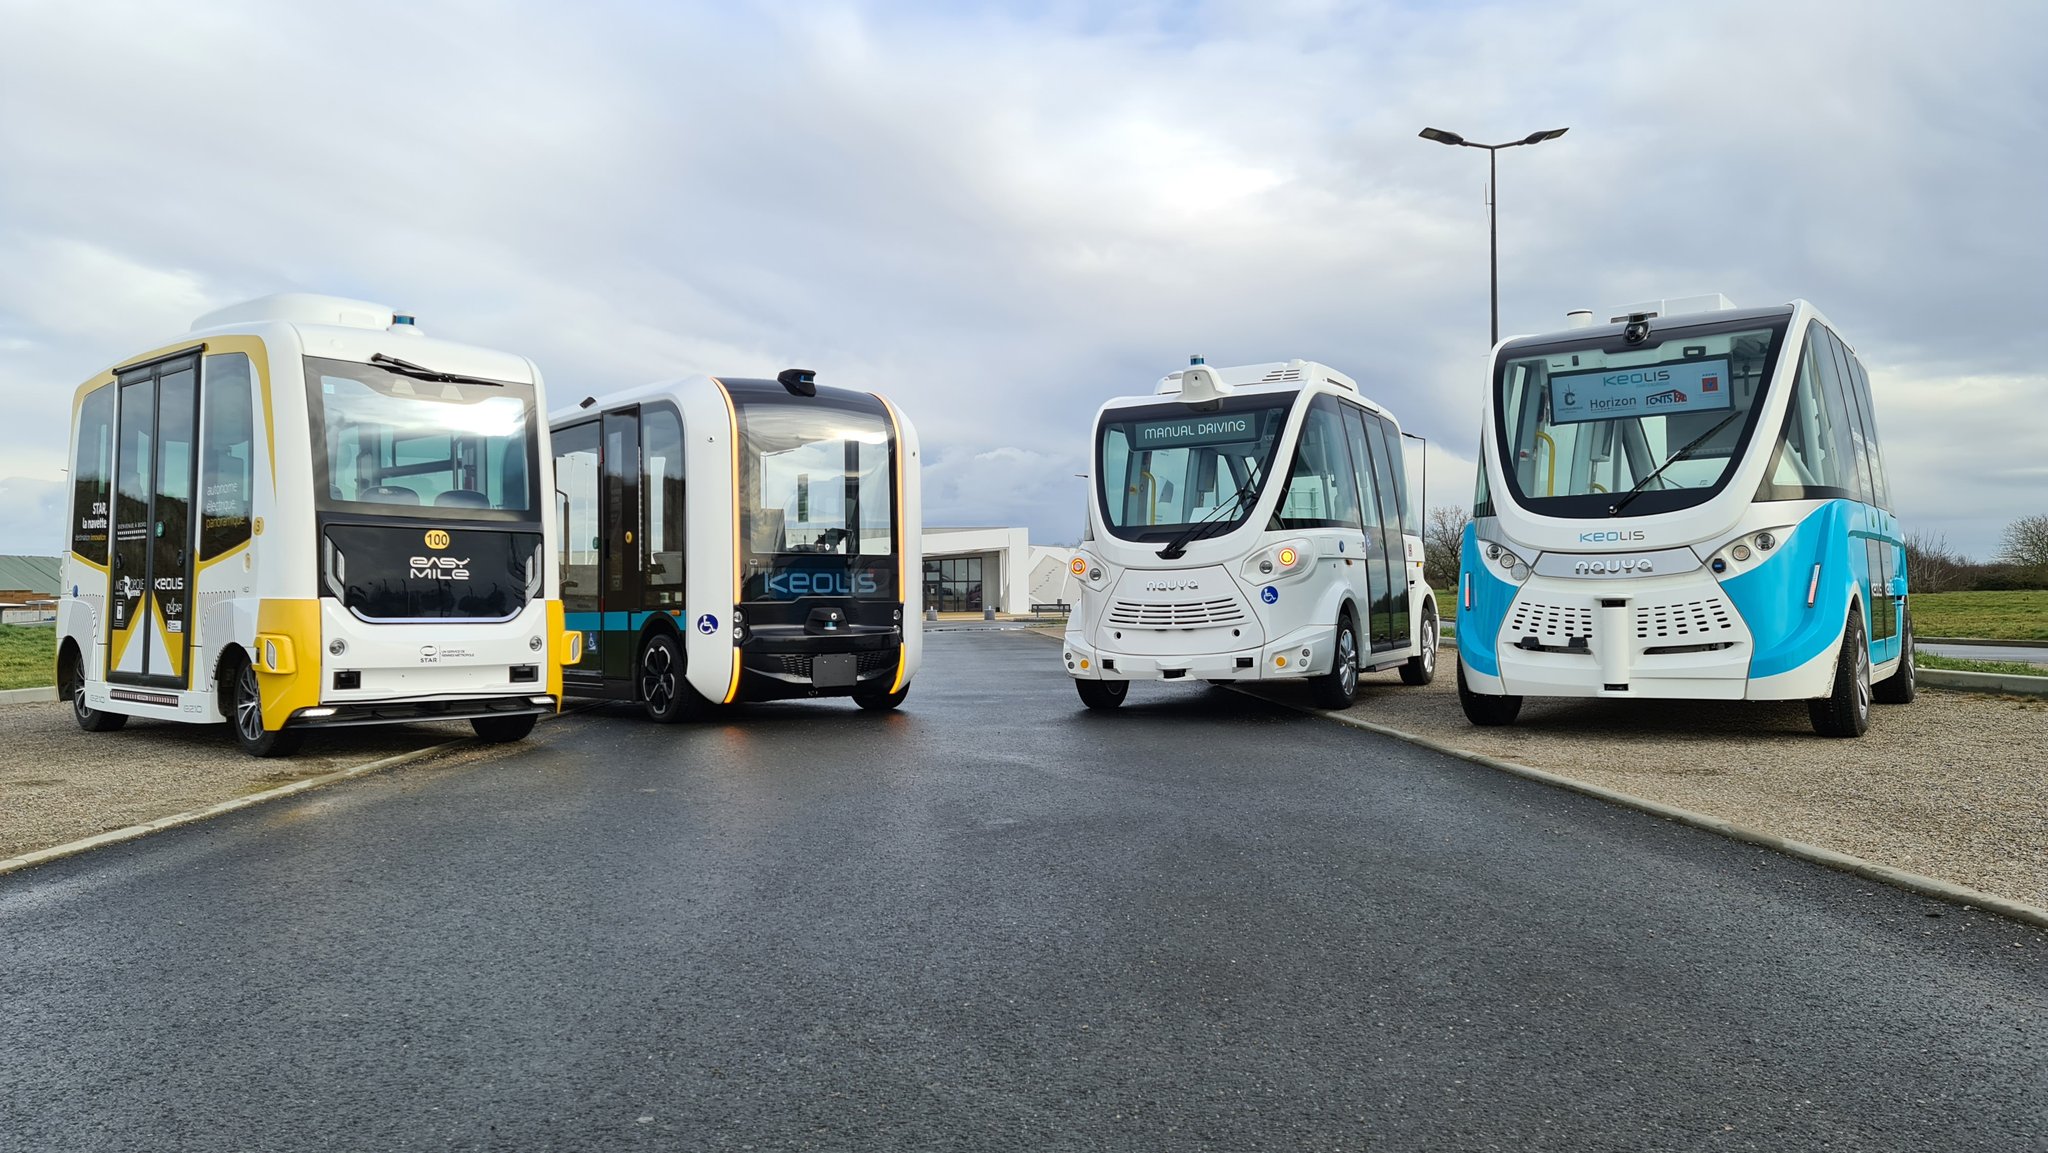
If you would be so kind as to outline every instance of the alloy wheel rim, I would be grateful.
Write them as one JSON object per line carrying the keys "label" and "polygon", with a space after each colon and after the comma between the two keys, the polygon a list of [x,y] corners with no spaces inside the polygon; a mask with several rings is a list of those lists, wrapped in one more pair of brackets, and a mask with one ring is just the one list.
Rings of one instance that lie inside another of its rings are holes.
{"label": "alloy wheel rim", "polygon": [[237,678],[236,721],[238,730],[245,739],[253,741],[261,739],[263,732],[260,703],[255,674],[252,666],[244,665]]}
{"label": "alloy wheel rim", "polygon": [[1427,671],[1434,671],[1438,650],[1436,622],[1432,619],[1425,622],[1424,627],[1423,668]]}
{"label": "alloy wheel rim", "polygon": [[72,672],[68,679],[69,695],[74,707],[75,716],[84,717],[91,713],[86,701],[86,690],[83,676],[76,672]]}
{"label": "alloy wheel rim", "polygon": [[675,696],[675,682],[672,659],[665,647],[658,645],[650,645],[643,660],[642,692],[648,703],[658,710],[665,710]]}
{"label": "alloy wheel rim", "polygon": [[1871,704],[1870,667],[1867,654],[1859,654],[1856,678],[1857,704],[1859,715],[1867,714]]}
{"label": "alloy wheel rim", "polygon": [[1357,651],[1353,630],[1348,626],[1340,631],[1338,646],[1338,659],[1340,663],[1340,680],[1347,695],[1354,691],[1358,676],[1356,660]]}

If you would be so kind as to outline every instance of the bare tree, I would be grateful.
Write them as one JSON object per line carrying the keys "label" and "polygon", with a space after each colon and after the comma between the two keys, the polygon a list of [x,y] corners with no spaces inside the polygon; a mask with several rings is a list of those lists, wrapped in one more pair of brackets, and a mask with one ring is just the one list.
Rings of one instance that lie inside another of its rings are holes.
{"label": "bare tree", "polygon": [[1969,561],[1949,546],[1944,535],[1915,531],[1907,534],[1904,544],[1909,585],[1913,593],[1935,593],[1958,590],[1966,586],[1972,576]]}
{"label": "bare tree", "polygon": [[1452,588],[1457,584],[1464,531],[1471,519],[1466,510],[1457,506],[1438,506],[1428,510],[1423,536],[1424,550],[1424,574],[1431,587],[1439,590]]}
{"label": "bare tree", "polygon": [[2048,568],[2048,514],[2035,514],[2015,520],[2006,527],[1998,560],[2004,563],[2027,568]]}

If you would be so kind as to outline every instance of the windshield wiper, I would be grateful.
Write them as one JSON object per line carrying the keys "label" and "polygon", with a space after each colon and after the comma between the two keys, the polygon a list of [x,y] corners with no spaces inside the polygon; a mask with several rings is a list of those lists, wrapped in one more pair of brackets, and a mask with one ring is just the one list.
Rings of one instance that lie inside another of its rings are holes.
{"label": "windshield wiper", "polygon": [[1160,558],[1171,560],[1184,556],[1186,544],[1213,534],[1207,531],[1221,527],[1226,527],[1232,522],[1216,519],[1226,513],[1235,513],[1239,506],[1255,493],[1259,483],[1254,480],[1248,482],[1222,504],[1201,520],[1189,526],[1155,554]]}
{"label": "windshield wiper", "polygon": [[1737,418],[1744,414],[1744,410],[1735,410],[1707,431],[1684,446],[1656,468],[1610,506],[1609,515],[1615,516],[1667,468],[1683,459]]}
{"label": "windshield wiper", "polygon": [[478,384],[503,388],[504,382],[469,376],[441,372],[379,352],[370,356],[370,362],[398,373],[419,379],[443,383],[457,383]]}

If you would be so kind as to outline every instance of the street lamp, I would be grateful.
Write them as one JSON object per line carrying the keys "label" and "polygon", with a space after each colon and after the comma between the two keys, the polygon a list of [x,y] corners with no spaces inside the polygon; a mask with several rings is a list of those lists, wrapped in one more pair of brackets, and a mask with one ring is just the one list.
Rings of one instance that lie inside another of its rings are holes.
{"label": "street lamp", "polygon": [[1561,137],[1569,128],[1539,131],[1517,140],[1499,144],[1482,144],[1470,141],[1455,133],[1426,127],[1419,134],[1421,138],[1442,144],[1485,149],[1489,155],[1489,183],[1488,187],[1491,309],[1491,345],[1499,342],[1498,308],[1497,205],[1497,168],[1495,156],[1498,150],[1510,147],[1536,144]]}

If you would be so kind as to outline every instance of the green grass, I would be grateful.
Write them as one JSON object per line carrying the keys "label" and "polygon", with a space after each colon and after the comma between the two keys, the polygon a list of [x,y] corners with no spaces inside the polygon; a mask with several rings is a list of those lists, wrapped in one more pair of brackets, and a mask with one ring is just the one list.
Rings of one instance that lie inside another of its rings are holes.
{"label": "green grass", "polygon": [[48,686],[55,682],[55,628],[47,626],[0,625],[0,690]]}
{"label": "green grass", "polygon": [[1914,632],[1917,637],[1958,637],[1967,638],[2048,640],[2048,589],[1987,592],[1914,593],[1911,598]]}
{"label": "green grass", "polygon": [[2023,676],[2048,677],[2048,666],[2034,665],[2020,662],[1972,660],[1948,657],[1922,652],[1917,655],[1917,663],[1920,668]]}

